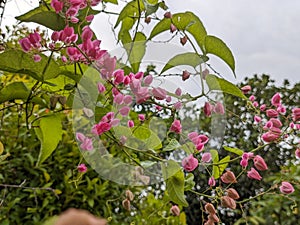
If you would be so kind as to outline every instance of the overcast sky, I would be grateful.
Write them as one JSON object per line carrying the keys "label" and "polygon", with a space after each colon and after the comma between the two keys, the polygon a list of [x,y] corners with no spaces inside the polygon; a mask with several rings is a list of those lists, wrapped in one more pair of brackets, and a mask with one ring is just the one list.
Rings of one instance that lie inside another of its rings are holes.
{"label": "overcast sky", "polygon": [[[192,11],[200,17],[209,34],[214,35],[222,39],[231,48],[236,60],[236,68],[237,80],[234,80],[232,74],[226,65],[217,60],[213,59],[211,63],[224,77],[234,82],[242,80],[246,76],[251,76],[256,73],[258,74],[265,73],[270,75],[280,83],[285,78],[293,82],[300,82],[300,1],[296,0],[275,1],[273,0],[204,0],[165,0],[172,13],[185,11],[187,10]],[[12,0],[8,2],[4,19],[11,22],[14,15],[26,12],[33,5],[38,4],[37,0]],[[102,19],[105,18],[100,16],[95,19],[93,26],[96,30],[97,36],[103,39],[102,44],[105,48],[111,48],[115,43],[109,24]]]}

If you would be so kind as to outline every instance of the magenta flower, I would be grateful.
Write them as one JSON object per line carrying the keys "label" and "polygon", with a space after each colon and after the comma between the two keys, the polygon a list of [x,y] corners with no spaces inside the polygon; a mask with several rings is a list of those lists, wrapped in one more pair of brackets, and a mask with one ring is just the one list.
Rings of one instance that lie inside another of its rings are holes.
{"label": "magenta flower", "polygon": [[138,118],[140,121],[144,121],[145,119],[145,115],[144,114],[140,114],[139,113]]}
{"label": "magenta flower", "polygon": [[255,115],[254,117],[254,121],[258,123],[262,121],[260,120],[262,120],[260,116]]}
{"label": "magenta flower", "polygon": [[280,192],[284,194],[290,194],[294,192],[294,187],[288,182],[283,181],[280,187]]}
{"label": "magenta flower", "polygon": [[195,170],[198,165],[199,162],[198,161],[193,155],[194,154],[190,154],[190,155],[182,160],[182,165],[185,170],[189,172],[193,171],[194,170]]}
{"label": "magenta flower", "polygon": [[180,120],[175,119],[170,128],[170,131],[172,132],[179,133],[177,134],[181,133],[182,129],[181,122],[180,124]]}
{"label": "magenta flower", "polygon": [[110,130],[112,126],[111,125],[109,122],[104,122],[100,121],[99,123],[94,125],[92,128],[92,133],[97,134],[95,135],[100,135],[104,133],[105,132]]}
{"label": "magenta flower", "polygon": [[294,108],[292,111],[292,113],[293,121],[298,122],[296,121],[300,121],[300,108]]}
{"label": "magenta flower", "polygon": [[247,177],[252,179],[261,180],[262,178],[258,172],[252,167],[250,171],[247,172]]}
{"label": "magenta flower", "polygon": [[279,113],[275,110],[273,109],[270,109],[266,110],[266,115],[269,117],[278,117]]}
{"label": "magenta flower", "polygon": [[100,82],[97,84],[98,92],[100,93],[104,93],[106,90],[105,86]]}
{"label": "magenta flower", "polygon": [[244,93],[242,94],[247,94],[250,90],[251,92],[251,86],[249,85],[245,85],[247,86],[243,86],[241,89],[241,91]]}
{"label": "magenta flower", "polygon": [[131,120],[130,119],[127,123],[128,127],[130,128],[134,127],[134,122]]}
{"label": "magenta flower", "polygon": [[65,3],[58,1],[60,0],[52,0],[51,2],[51,6],[56,12],[57,13],[61,12],[63,8],[64,4]]}
{"label": "magenta flower", "polygon": [[123,106],[119,111],[122,116],[125,117],[123,116],[128,116],[130,109],[131,108],[127,106]]}
{"label": "magenta flower", "polygon": [[279,93],[277,93],[272,97],[271,102],[272,105],[277,107],[281,105],[280,101],[281,103],[281,98]]}
{"label": "magenta flower", "polygon": [[33,56],[34,62],[40,62],[42,58],[40,55],[36,54]]}
{"label": "magenta flower", "polygon": [[32,47],[31,43],[28,38],[24,38],[19,40],[19,44],[20,44],[23,50],[23,51],[28,52],[31,48]]}
{"label": "magenta flower", "polygon": [[266,105],[264,104],[260,106],[260,110],[263,111],[265,111],[266,107]]}
{"label": "magenta flower", "polygon": [[210,177],[208,183],[209,187],[210,185],[211,187],[216,185],[216,181],[215,181],[214,177]]}
{"label": "magenta flower", "polygon": [[296,148],[295,155],[299,160],[300,158],[300,148],[298,148],[297,150]]}
{"label": "magenta flower", "polygon": [[244,168],[246,168],[248,165],[248,160],[247,159],[243,159],[240,161],[240,165]]}
{"label": "magenta flower", "polygon": [[87,168],[85,164],[79,164],[81,165],[77,166],[77,168],[80,173],[84,173],[87,172]]}

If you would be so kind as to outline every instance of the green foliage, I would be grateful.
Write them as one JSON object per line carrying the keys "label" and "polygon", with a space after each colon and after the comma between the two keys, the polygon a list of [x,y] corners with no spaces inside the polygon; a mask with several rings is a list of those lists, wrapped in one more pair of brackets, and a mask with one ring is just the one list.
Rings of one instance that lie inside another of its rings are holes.
{"label": "green foliage", "polygon": [[226,151],[231,152],[237,155],[242,156],[242,155],[244,152],[244,151],[237,148],[232,148],[227,146],[223,146],[223,147]]}
{"label": "green foliage", "polygon": [[17,99],[21,99],[26,100],[30,94],[30,92],[27,86],[22,82],[15,82],[6,86],[2,89],[0,91],[0,103],[3,103],[7,101],[11,101]]}
{"label": "green foliage", "polygon": [[185,198],[184,193],[184,183],[185,185],[184,178],[184,174],[182,170],[179,170],[179,171],[167,179],[166,183],[167,187],[166,189],[168,193],[170,200],[175,203],[183,206],[186,207],[188,206],[188,203]]}
{"label": "green foliage", "polygon": [[39,128],[35,129],[36,134],[39,139],[41,143],[40,153],[38,158],[37,165],[39,165],[45,161],[53,152],[57,147],[58,144],[62,137],[63,132],[62,127],[62,115],[53,114],[48,116],[42,117],[39,121]]}
{"label": "green foliage", "polygon": [[65,25],[65,22],[63,18],[58,14],[53,11],[49,11],[49,8],[44,5],[40,5],[40,6],[24,14],[17,17],[15,18],[18,20],[22,22],[34,22],[42,25],[53,30],[57,30],[58,31],[64,29]]}

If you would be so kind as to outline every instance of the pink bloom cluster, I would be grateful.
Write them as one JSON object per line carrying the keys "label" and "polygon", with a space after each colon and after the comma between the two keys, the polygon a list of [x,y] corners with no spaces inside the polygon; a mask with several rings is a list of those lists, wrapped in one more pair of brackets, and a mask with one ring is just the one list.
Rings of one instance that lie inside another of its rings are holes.
{"label": "pink bloom cluster", "polygon": [[[41,42],[42,40],[40,34],[37,32],[33,32],[35,33],[31,33],[26,37],[19,40],[19,43],[24,52],[28,52],[31,50],[41,51],[40,50],[41,46],[42,48]],[[39,62],[41,60],[41,56],[37,54],[36,53],[33,57],[33,58],[35,62]]]}
{"label": "pink bloom cluster", "polygon": [[247,176],[252,179],[261,180],[262,178],[258,171],[256,170],[263,171],[264,171],[268,169],[268,167],[266,163],[263,158],[259,155],[254,156],[254,154],[250,152],[251,153],[243,153],[242,158],[241,162],[240,160],[240,165],[244,168],[246,168],[248,166],[248,162],[251,158],[253,160],[253,164],[255,168],[252,167],[247,173]]}
{"label": "pink bloom cluster", "polygon": [[196,169],[199,163],[197,158],[194,157],[193,154],[188,155],[190,156],[184,158],[182,161],[182,165],[184,169],[188,172],[190,172]]}
{"label": "pink bloom cluster", "polygon": [[93,145],[92,138],[89,138],[87,137],[83,134],[79,132],[77,132],[76,135],[76,139],[81,142],[80,148],[83,150],[84,150],[88,151],[93,150]]}
{"label": "pink bloom cluster", "polygon": [[92,128],[92,133],[96,135],[100,135],[104,133],[105,132],[109,131],[113,126],[117,126],[119,123],[120,122],[119,119],[116,119],[115,116],[114,112],[110,112],[103,116],[99,123],[95,124]]}

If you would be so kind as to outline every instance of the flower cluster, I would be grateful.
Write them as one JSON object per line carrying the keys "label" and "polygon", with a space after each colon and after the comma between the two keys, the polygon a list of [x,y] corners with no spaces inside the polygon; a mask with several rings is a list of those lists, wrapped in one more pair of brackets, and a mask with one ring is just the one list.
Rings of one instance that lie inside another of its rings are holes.
{"label": "flower cluster", "polygon": [[[39,33],[35,31],[34,33],[30,33],[28,36],[23,38],[19,40],[19,43],[24,52],[28,52],[32,50],[34,52],[39,52],[39,51],[42,46],[41,42],[42,40],[42,39]],[[38,54],[34,54],[33,58],[35,62],[39,62],[41,60],[41,56]]]}

